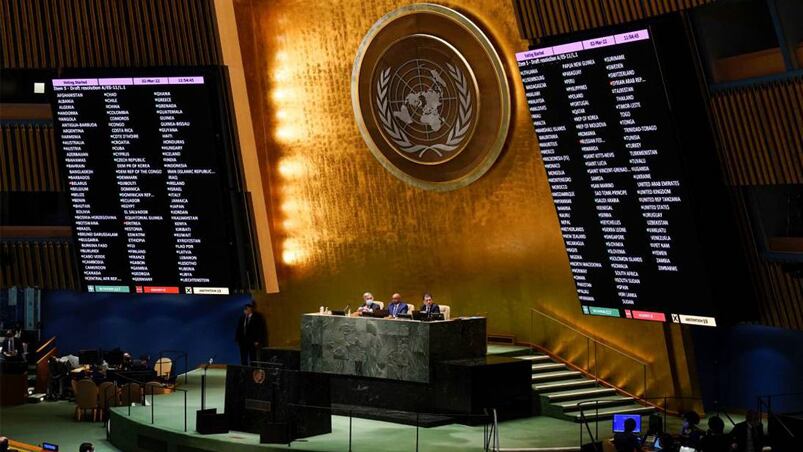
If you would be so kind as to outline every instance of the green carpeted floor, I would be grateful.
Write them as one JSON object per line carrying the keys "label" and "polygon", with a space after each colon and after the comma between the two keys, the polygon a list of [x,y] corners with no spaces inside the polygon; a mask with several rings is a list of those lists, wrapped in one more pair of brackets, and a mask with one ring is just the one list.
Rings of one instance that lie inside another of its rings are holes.
{"label": "green carpeted floor", "polygon": [[[504,422],[500,424],[501,447],[516,447],[576,446],[579,441],[579,424],[546,417],[534,417],[525,419]],[[415,451],[416,427],[364,419],[352,418],[351,424],[353,450]],[[418,430],[420,450],[448,451],[482,450],[483,438],[483,426],[475,427],[454,424],[446,426]],[[308,438],[294,442],[290,449],[324,451],[339,451],[348,450],[349,438],[349,417],[332,416],[333,433]],[[179,393],[156,397],[154,413],[156,422],[167,429],[183,432],[183,395]],[[224,390],[225,370],[211,369],[208,375],[207,405],[222,410],[224,403]],[[227,441],[244,446],[258,444],[258,435],[239,432],[205,436],[208,440]],[[201,373],[195,371],[190,374],[188,385],[181,386],[188,389],[188,413],[194,413],[200,403],[198,387]],[[151,424],[151,407],[136,407],[131,410],[131,418],[142,424]],[[194,416],[190,415],[188,421],[188,435],[199,436],[195,432]],[[600,431],[610,431],[610,422],[600,423]],[[127,409],[117,408],[118,412],[127,416]],[[282,449],[287,448],[282,446],[262,446],[267,448]]]}
{"label": "green carpeted floor", "polygon": [[81,443],[87,441],[92,442],[96,447],[96,451],[119,451],[107,441],[103,423],[79,422],[73,420],[74,404],[66,401],[47,402],[0,408],[0,434],[21,442],[39,446],[43,441],[58,444],[61,450],[69,452],[76,451]]}
{"label": "green carpeted floor", "polygon": [[[39,444],[44,441],[59,444],[62,451],[75,451],[82,441],[94,442],[97,451],[119,451],[107,441],[102,423],[77,422],[72,419],[73,405],[68,402],[44,402],[0,409],[0,433],[13,439],[31,444]],[[580,424],[546,417],[535,417],[500,423],[500,440],[502,448],[578,446],[580,440]],[[415,451],[416,427],[355,418],[351,422],[352,446],[355,451]],[[258,435],[239,432],[217,435],[202,436],[195,433],[194,413],[200,406],[200,370],[189,373],[188,383],[180,387],[188,390],[188,435],[214,450],[231,450],[232,443],[237,445],[236,450],[246,449],[273,450],[287,448],[283,446],[258,446]],[[449,451],[482,450],[483,427],[471,427],[455,424],[441,427],[417,430],[420,450]],[[184,397],[180,391],[169,395],[155,396],[154,412],[156,425],[170,433],[184,435]],[[349,433],[349,417],[333,416],[332,421],[333,433],[294,442],[291,449],[325,451],[348,451]],[[224,405],[225,369],[209,369],[208,382],[207,405],[222,410]],[[130,420],[146,427],[151,425],[151,406],[132,407]],[[598,429],[602,438],[610,437],[611,425],[609,421],[599,423]],[[679,429],[679,420],[671,419],[670,432]],[[116,408],[119,415],[128,417],[128,408]],[[125,426],[112,424],[112,429]],[[584,440],[588,442],[588,435],[584,431]]]}

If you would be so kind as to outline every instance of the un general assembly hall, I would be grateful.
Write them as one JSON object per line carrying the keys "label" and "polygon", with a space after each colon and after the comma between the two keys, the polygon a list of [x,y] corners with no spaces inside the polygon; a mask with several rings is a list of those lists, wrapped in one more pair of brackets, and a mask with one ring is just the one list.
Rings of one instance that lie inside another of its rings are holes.
{"label": "un general assembly hall", "polygon": [[352,452],[803,452],[803,0],[77,0],[0,0],[0,451],[250,452],[287,450]]}

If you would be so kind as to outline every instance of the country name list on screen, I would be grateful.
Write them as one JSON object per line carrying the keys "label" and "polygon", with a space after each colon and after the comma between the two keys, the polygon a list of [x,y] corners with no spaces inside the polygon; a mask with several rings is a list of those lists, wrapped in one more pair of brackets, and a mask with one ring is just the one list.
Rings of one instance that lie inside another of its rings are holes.
{"label": "country name list on screen", "polygon": [[529,109],[549,182],[579,299],[585,313],[667,322],[680,287],[693,285],[693,264],[697,251],[693,220],[684,192],[683,171],[677,148],[668,101],[665,94],[660,65],[652,43],[649,29],[640,29],[521,52],[516,55]]}
{"label": "country name list on screen", "polygon": [[66,172],[83,285],[91,292],[185,293],[228,294],[230,285],[228,241],[220,224],[224,201],[207,82],[203,76],[177,76],[70,78],[53,80],[56,128]]}

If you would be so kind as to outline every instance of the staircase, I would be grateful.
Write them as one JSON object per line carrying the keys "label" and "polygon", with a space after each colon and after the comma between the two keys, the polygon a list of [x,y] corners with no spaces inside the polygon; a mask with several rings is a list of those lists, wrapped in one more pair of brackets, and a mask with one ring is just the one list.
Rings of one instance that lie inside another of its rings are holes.
{"label": "staircase", "polygon": [[654,412],[654,408],[641,405],[636,399],[620,395],[615,389],[599,385],[593,380],[542,353],[512,355],[513,358],[530,361],[532,365],[532,384],[537,412],[543,415],[576,422],[580,422],[580,402],[598,401],[598,404],[586,403],[582,406],[587,420],[602,420],[612,418],[614,414],[637,414],[648,415]]}

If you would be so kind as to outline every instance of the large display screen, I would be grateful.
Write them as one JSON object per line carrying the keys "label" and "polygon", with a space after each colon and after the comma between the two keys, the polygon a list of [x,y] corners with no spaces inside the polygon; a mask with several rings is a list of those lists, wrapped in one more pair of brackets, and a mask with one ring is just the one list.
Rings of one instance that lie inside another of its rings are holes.
{"label": "large display screen", "polygon": [[[712,275],[706,265],[705,231],[698,228],[698,212],[706,201],[692,193],[702,188],[697,181],[707,178],[714,184],[722,182],[711,157],[716,153],[708,132],[696,129],[683,132],[674,119],[687,105],[672,105],[663,72],[685,71],[694,75],[694,65],[688,60],[685,67],[662,67],[653,34],[656,27],[644,26],[607,31],[580,39],[562,39],[552,45],[539,47],[516,55],[529,109],[552,194],[582,310],[586,314],[715,326],[715,306],[710,289]],[[684,133],[700,133],[694,150],[678,136]],[[699,87],[689,82],[695,77],[685,78],[687,95],[699,97]]]}
{"label": "large display screen", "polygon": [[82,280],[88,292],[222,294],[243,288],[242,247],[237,238],[237,221],[242,221],[233,164],[224,141],[223,115],[220,108],[219,78],[214,70],[189,68],[182,71],[154,69],[145,74],[119,70],[87,72],[52,80],[53,115],[73,213],[73,224]]}

